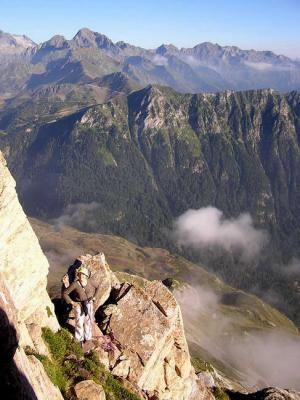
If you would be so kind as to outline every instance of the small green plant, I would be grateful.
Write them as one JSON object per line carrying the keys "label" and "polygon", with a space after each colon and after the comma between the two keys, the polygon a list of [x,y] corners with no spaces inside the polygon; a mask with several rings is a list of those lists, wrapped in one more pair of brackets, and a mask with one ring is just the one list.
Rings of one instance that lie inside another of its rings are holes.
{"label": "small green plant", "polygon": [[213,366],[210,363],[203,360],[199,358],[193,357],[191,360],[193,366],[196,372],[196,373],[201,372],[205,372],[205,371],[209,372],[213,372],[214,370]]}
{"label": "small green plant", "polygon": [[129,391],[116,379],[110,374],[108,374],[105,385],[104,386],[105,392],[112,393],[113,395],[114,400],[141,400],[140,397]]}
{"label": "small green plant", "polygon": [[57,333],[48,328],[42,328],[42,336],[44,340],[48,346],[51,354],[57,360],[62,360],[64,357],[72,354],[79,358],[84,356],[84,353],[79,343],[74,340],[68,331],[64,329],[60,329]]}
{"label": "small green plant", "polygon": [[98,357],[96,353],[92,351],[92,352],[86,355],[82,364],[83,368],[85,368],[90,374],[92,379],[97,383],[99,383],[104,371],[104,367],[100,362]]}
{"label": "small green plant", "polygon": [[53,314],[49,306],[46,306],[46,309],[48,318],[52,317],[53,315]]}
{"label": "small green plant", "polygon": [[123,387],[121,383],[110,374],[101,363],[97,354],[93,351],[85,354],[77,341],[75,341],[68,331],[64,329],[54,332],[48,328],[42,328],[42,336],[50,351],[51,358],[36,353],[33,349],[26,347],[25,352],[29,355],[33,355],[42,362],[46,372],[53,384],[59,388],[66,400],[71,400],[72,396],[70,388],[80,381],[87,379],[92,379],[97,383],[103,385],[105,391],[108,395],[107,399],[114,400],[140,400],[140,398]]}
{"label": "small green plant", "polygon": [[230,398],[226,392],[220,388],[219,387],[215,387],[213,390],[213,394],[216,400],[230,400]]}
{"label": "small green plant", "polygon": [[65,394],[69,386],[69,381],[67,377],[65,376],[64,372],[57,363],[51,360],[47,357],[42,357],[41,361],[48,376],[54,385],[56,385],[60,390],[63,394]]}
{"label": "small green plant", "polygon": [[32,355],[34,356],[42,363],[45,370],[49,378],[54,385],[56,385],[63,394],[66,392],[68,385],[68,380],[56,360],[52,360],[48,357],[40,354],[38,353],[33,349],[28,346],[26,346],[24,350],[25,350],[26,355]]}
{"label": "small green plant", "polygon": [[64,336],[60,334],[61,330],[56,333],[51,330],[52,329],[46,328],[42,328],[42,336],[44,340],[48,346],[51,354],[56,361],[61,361],[64,357],[66,354],[67,349],[67,345]]}

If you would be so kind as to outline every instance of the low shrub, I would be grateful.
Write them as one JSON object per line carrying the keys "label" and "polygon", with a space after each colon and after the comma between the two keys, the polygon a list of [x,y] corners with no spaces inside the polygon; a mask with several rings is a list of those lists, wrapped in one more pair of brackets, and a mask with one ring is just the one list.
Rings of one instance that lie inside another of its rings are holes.
{"label": "low shrub", "polygon": [[208,362],[201,359],[197,357],[193,357],[191,360],[193,366],[196,372],[196,373],[203,372],[213,372],[214,370],[213,366]]}
{"label": "low shrub", "polygon": [[140,397],[129,391],[116,379],[110,374],[108,372],[108,374],[104,387],[105,391],[108,395],[110,400],[141,400]]}
{"label": "low shrub", "polygon": [[215,387],[213,390],[213,394],[216,400],[230,400],[230,398],[226,392],[220,388],[219,387]]}
{"label": "low shrub", "polygon": [[107,400],[140,400],[140,398],[123,387],[121,383],[110,374],[101,363],[97,354],[93,351],[87,354],[84,353],[79,343],[75,341],[68,331],[64,329],[54,332],[48,328],[42,328],[42,336],[50,351],[51,358],[36,353],[33,349],[25,348],[26,354],[32,354],[41,361],[47,374],[54,385],[58,387],[62,393],[65,399],[70,400],[73,398],[70,388],[82,380],[91,379],[102,385],[107,395]]}

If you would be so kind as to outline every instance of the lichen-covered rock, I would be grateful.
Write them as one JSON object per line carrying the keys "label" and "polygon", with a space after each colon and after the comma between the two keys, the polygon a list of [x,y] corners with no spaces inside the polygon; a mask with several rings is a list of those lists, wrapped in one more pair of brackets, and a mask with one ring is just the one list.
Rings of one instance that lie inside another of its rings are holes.
{"label": "lichen-covered rock", "polygon": [[47,276],[49,267],[48,262],[41,249],[38,240],[29,223],[18,200],[15,188],[15,182],[6,166],[6,163],[0,151],[0,264],[0,268],[8,288],[13,295],[13,299],[18,315],[18,320],[28,324],[38,321],[41,326],[48,326],[53,329],[58,329],[58,324],[54,314],[54,309],[46,290]]}
{"label": "lichen-covered rock", "polygon": [[101,385],[97,384],[92,380],[84,380],[86,381],[82,381],[75,385],[74,390],[77,399],[80,400],[105,400],[106,396],[103,388]]}

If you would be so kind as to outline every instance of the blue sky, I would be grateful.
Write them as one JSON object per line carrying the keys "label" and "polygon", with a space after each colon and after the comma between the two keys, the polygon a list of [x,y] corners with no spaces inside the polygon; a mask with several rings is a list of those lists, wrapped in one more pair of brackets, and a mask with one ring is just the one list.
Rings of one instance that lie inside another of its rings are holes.
{"label": "blue sky", "polygon": [[190,47],[204,41],[209,41],[223,45],[236,45],[245,49],[254,48],[259,50],[267,49],[293,57],[300,57],[300,0],[159,0],[18,0],[0,0],[0,29],[12,33],[23,33],[30,37],[37,42],[45,41],[56,33],[62,34],[69,39],[83,26],[105,34],[114,41],[122,40],[137,45],[148,48],[154,48],[163,43],[172,43],[179,47]]}

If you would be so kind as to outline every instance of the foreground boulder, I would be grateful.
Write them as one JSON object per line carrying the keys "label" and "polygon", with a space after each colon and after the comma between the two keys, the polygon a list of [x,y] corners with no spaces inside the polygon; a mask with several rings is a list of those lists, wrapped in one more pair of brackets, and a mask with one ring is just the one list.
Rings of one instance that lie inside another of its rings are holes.
{"label": "foreground boulder", "polygon": [[82,381],[75,385],[74,390],[77,399],[80,400],[106,400],[106,396],[104,390],[101,385],[97,384],[92,380],[84,380],[86,381]]}
{"label": "foreground boulder", "polygon": [[79,258],[84,265],[93,273],[91,279],[101,275],[105,277],[104,281],[99,278],[99,284],[103,286],[102,304],[98,302],[96,306],[100,306],[98,321],[104,334],[112,336],[115,348],[108,355],[101,346],[101,338],[98,339],[99,347],[98,353],[104,364],[111,370],[112,374],[131,383],[146,398],[164,400],[193,400],[213,397],[209,391],[199,381],[191,364],[189,352],[185,336],[180,307],[171,292],[159,281],[148,281],[140,278],[134,283],[123,282],[120,287],[119,281],[106,264],[101,266],[101,255],[87,255]]}
{"label": "foreground boulder", "polygon": [[107,301],[113,289],[119,289],[120,285],[119,281],[115,275],[111,270],[105,259],[104,253],[100,253],[93,256],[89,255],[89,254],[78,257],[77,261],[79,261],[81,265],[85,266],[93,273],[90,279],[94,281],[95,285],[102,287],[95,301],[94,304],[95,311],[96,310]]}

